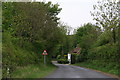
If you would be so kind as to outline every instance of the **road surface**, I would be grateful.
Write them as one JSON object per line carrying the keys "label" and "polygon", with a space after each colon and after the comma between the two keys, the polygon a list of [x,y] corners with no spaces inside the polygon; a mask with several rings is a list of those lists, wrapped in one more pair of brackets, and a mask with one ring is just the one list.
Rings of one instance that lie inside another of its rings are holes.
{"label": "road surface", "polygon": [[88,69],[76,66],[63,64],[58,64],[58,63],[54,61],[53,64],[59,67],[53,72],[46,77],[44,78],[111,78],[111,77],[102,73],[98,72],[97,72],[93,70]]}

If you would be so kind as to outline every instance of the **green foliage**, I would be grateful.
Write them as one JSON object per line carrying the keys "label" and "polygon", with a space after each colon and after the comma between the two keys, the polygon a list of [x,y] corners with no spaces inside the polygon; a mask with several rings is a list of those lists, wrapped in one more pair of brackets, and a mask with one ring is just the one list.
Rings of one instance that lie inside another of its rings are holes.
{"label": "green foliage", "polygon": [[64,58],[67,59],[68,59],[68,55],[64,55]]}
{"label": "green foliage", "polygon": [[[110,73],[115,74],[120,76],[118,71],[120,66],[119,65],[120,62],[119,57],[120,57],[119,52],[119,43],[120,41],[118,37],[120,37],[119,34],[120,25],[119,24],[119,16],[118,18],[119,12],[118,13],[119,7],[119,5],[118,7],[119,2],[112,2],[108,0],[105,2],[98,2],[98,5],[94,5],[95,12],[92,13],[92,15],[97,22],[97,26],[99,23],[99,27],[95,26],[96,25],[87,24],[81,27],[77,30],[76,35],[77,43],[80,45],[81,49],[80,55],[78,55],[77,62],[85,62],[86,64],[82,66],[87,66],[91,68],[96,69]],[[99,28],[100,26],[101,28],[101,29]],[[93,66],[95,65],[96,67]],[[91,64],[88,64],[89,63]]]}
{"label": "green foliage", "polygon": [[[119,66],[118,64],[120,63],[119,58],[119,45],[118,47],[119,38],[118,40],[119,34],[118,36],[119,32],[119,21],[118,17],[119,11],[118,13],[119,8],[118,4],[120,3],[113,1],[114,2],[108,1],[104,2],[103,0],[103,2],[99,2],[98,5],[94,6],[94,8],[96,11],[92,14],[94,17],[94,18],[97,22],[97,23],[101,25],[102,28],[103,26],[103,31],[101,35],[99,36],[98,37],[96,43],[94,43],[94,45],[91,49],[90,48],[88,52],[89,52],[88,56],[89,60],[87,61],[91,61],[93,64],[97,64],[100,67],[108,68],[109,70],[108,72],[118,75],[117,73],[118,73]],[[99,13],[98,11],[99,9]],[[117,13],[114,13],[115,12]]]}
{"label": "green foliage", "polygon": [[57,62],[61,64],[68,64],[70,62],[66,59],[58,59],[58,61]]}
{"label": "green foliage", "polygon": [[88,52],[89,54],[88,50],[93,47],[94,47],[94,43],[96,42],[98,37],[101,33],[101,31],[99,27],[91,24],[89,23],[87,24],[86,24],[78,29],[76,33],[75,38],[77,39],[77,43],[79,44],[81,49],[80,54],[81,55],[77,56],[77,62],[79,62],[86,61],[88,58]]}
{"label": "green foliage", "polygon": [[104,31],[109,30],[112,32],[112,38],[111,38],[115,44],[116,40],[116,36],[117,38],[116,33],[116,31],[120,24],[119,21],[119,16],[118,18],[119,14],[119,6],[120,8],[119,4],[120,2],[115,0],[116,1],[105,0],[107,1],[99,2],[98,3],[98,4],[93,6],[94,8],[94,12],[91,13],[91,14],[94,18],[94,20],[96,20],[98,25],[100,25],[103,29]]}
{"label": "green foliage", "polygon": [[3,44],[2,57],[5,57],[1,60],[3,61],[3,66],[2,64],[3,68],[3,77],[5,77],[7,72],[7,68],[10,68],[10,73],[12,73],[17,66],[25,66],[29,64],[31,64],[38,63],[37,58],[38,58],[36,54],[37,53],[35,53],[31,50],[33,49],[29,47],[33,46],[29,43],[29,46],[26,42],[26,44],[24,44],[24,46],[28,46],[26,50],[26,48],[22,48],[18,46],[17,45],[15,42],[13,44],[14,38],[10,38],[13,37],[6,31],[7,32],[3,33]]}
{"label": "green foliage", "polygon": [[67,55],[61,56],[62,55],[57,55],[57,62],[61,64],[68,64],[69,62],[67,59]]}
{"label": "green foliage", "polygon": [[61,55],[59,55],[58,54],[57,59],[60,59],[61,57]]}
{"label": "green foliage", "polygon": [[79,55],[77,55],[77,62],[82,62],[87,60],[88,58],[88,54],[87,56],[88,53],[86,49],[81,49],[81,51]]}
{"label": "green foliage", "polygon": [[87,24],[86,24],[78,29],[76,33],[76,37],[75,37],[77,40],[78,45],[79,44],[81,48],[87,49],[91,47],[94,42],[96,41],[97,37],[100,33],[100,31],[101,31],[99,27],[96,26],[89,23]]}
{"label": "green foliage", "polygon": [[3,77],[8,77],[7,72],[7,68],[10,68],[10,76],[12,72],[15,71],[18,66],[21,67],[26,66],[30,64],[38,64],[43,63],[43,56],[41,55],[44,49],[46,49],[49,55],[47,55],[47,63],[50,64],[51,56],[57,54],[59,50],[61,45],[60,45],[63,40],[63,38],[65,35],[65,33],[61,32],[65,30],[64,29],[61,31],[62,28],[59,26],[58,28],[58,22],[59,18],[56,16],[60,13],[61,9],[58,4],[53,4],[50,2],[47,3],[43,2],[29,2],[25,3],[21,2],[20,3],[12,2],[7,2],[2,4],[2,9],[3,25],[2,23],[3,31],[3,54]]}
{"label": "green foliage", "polygon": [[[98,60],[104,61],[105,63],[108,62],[114,62],[115,61],[116,63],[117,59],[116,59],[118,55],[117,54],[117,48],[116,44],[107,44],[105,45],[93,48],[88,52],[90,52],[89,55],[88,55],[91,60],[93,59]],[[93,56],[93,57],[92,58],[92,56]]]}
{"label": "green foliage", "polygon": [[[77,32],[76,36],[79,36],[76,38],[78,38],[81,49],[80,55],[77,56],[77,62],[89,62],[93,65],[97,65],[98,67],[102,67],[101,68],[106,70],[108,67],[109,71],[107,71],[107,72],[118,75],[117,69],[119,69],[118,60],[119,60],[118,56],[119,58],[119,54],[117,53],[118,49],[118,43],[114,43],[114,41],[112,39],[112,31],[107,30],[107,31],[102,32],[98,31],[96,31],[96,34],[92,34],[94,33],[90,32],[91,31],[93,30],[91,29],[92,30],[88,29],[90,30],[89,32],[89,34],[87,34],[88,31],[86,30],[83,35],[82,34],[81,36],[82,32]],[[85,28],[83,27],[81,28],[79,28],[79,30],[83,30]],[[94,35],[94,37],[96,36],[96,37],[97,38],[93,38],[92,39],[91,35]],[[97,36],[95,35],[98,33],[98,36]],[[93,68],[92,66],[91,68]]]}
{"label": "green foliage", "polygon": [[71,55],[71,64],[75,64],[77,60],[77,54],[73,53]]}
{"label": "green foliage", "polygon": [[[90,62],[90,64],[91,62],[90,68],[92,68],[94,67],[91,67],[92,64],[92,66],[96,65],[96,66],[102,68],[100,69],[99,69],[95,67],[95,69],[101,70],[106,72],[114,74],[119,75],[117,70],[119,69],[119,52],[118,54],[119,50],[118,51],[119,47],[118,44],[119,40],[118,42],[117,38],[115,43],[113,39],[112,40],[113,35],[113,31],[111,30],[106,30],[104,31],[98,30],[97,26],[95,29],[95,26],[91,26],[91,30],[88,25],[86,25],[84,26],[79,28],[76,34],[76,38],[81,48],[80,56],[79,54],[77,57],[77,62]],[[119,33],[115,33],[116,36]],[[94,30],[95,33],[91,32]],[[108,70],[110,71],[105,71]]]}
{"label": "green foliage", "polygon": [[99,36],[98,37],[97,41],[96,42],[96,46],[101,46],[112,42],[111,37],[112,37],[112,33],[110,31],[106,31]]}
{"label": "green foliage", "polygon": [[[120,50],[120,38],[119,36],[120,32],[120,28],[118,18],[118,12],[114,12],[119,10],[118,6],[115,2],[112,5],[110,1],[108,4],[102,4],[97,7],[94,6],[94,8],[100,10],[100,14],[99,12],[92,14],[95,18],[94,19],[98,22],[96,23],[101,24],[101,26],[97,26],[90,23],[86,24],[79,28],[78,29],[75,35],[69,35],[70,31],[70,27],[67,26],[59,23],[59,18],[56,16],[60,13],[61,9],[58,4],[53,4],[50,2],[47,3],[43,2],[32,2],[23,3],[7,2],[2,4],[2,16],[3,20],[2,22],[3,32],[3,41],[2,54],[4,58],[3,59],[3,77],[8,77],[7,70],[7,68],[10,68],[10,74],[15,71],[17,67],[21,67],[26,66],[32,64],[42,64],[43,62],[43,56],[41,55],[44,49],[46,49],[49,55],[47,55],[47,63],[50,64],[51,56],[55,56],[62,53],[62,54],[67,53],[71,50],[78,44],[80,45],[81,51],[79,55],[75,54],[72,54],[72,64],[76,63],[77,62],[90,62],[95,65],[99,67],[111,69],[110,70],[111,73],[115,73],[119,66],[117,62],[119,61],[120,64],[119,58],[120,56],[119,54]],[[68,63],[67,59],[62,59],[59,55],[58,58],[58,62],[64,64]],[[102,25],[103,29],[100,29]]]}
{"label": "green foliage", "polygon": [[48,76],[48,73],[56,69],[56,67],[52,65],[46,65],[48,66],[41,64],[33,64],[23,67],[18,67],[17,70],[12,73],[11,77],[14,78],[42,78],[46,76],[47,74]]}

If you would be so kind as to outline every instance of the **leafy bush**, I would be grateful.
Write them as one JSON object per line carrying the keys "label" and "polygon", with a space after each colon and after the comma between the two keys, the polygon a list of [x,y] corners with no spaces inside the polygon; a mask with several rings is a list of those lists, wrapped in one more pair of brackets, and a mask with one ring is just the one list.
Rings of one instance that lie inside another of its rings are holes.
{"label": "leafy bush", "polygon": [[92,59],[102,60],[110,62],[115,62],[117,57],[117,54],[116,50],[117,52],[117,48],[116,44],[107,44],[102,46],[101,46],[93,48],[94,49],[89,50],[89,52],[88,57]]}
{"label": "leafy bush", "polygon": [[70,62],[66,59],[59,59],[57,62],[61,64],[68,64]]}
{"label": "leafy bush", "polygon": [[96,46],[100,46],[105,45],[112,42],[112,33],[109,31],[105,31],[99,36],[98,37],[98,38],[95,44]]}
{"label": "leafy bush", "polygon": [[[16,38],[11,38],[11,34],[6,31],[7,32],[3,33],[3,38],[4,42],[3,40],[2,51],[2,57],[4,57],[2,60],[2,68],[3,66],[2,71],[3,75],[1,76],[6,77],[8,76],[7,71],[8,67],[10,72],[9,75],[10,76],[13,71],[16,70],[17,67],[20,66],[27,66],[28,64],[32,64],[37,63],[34,61],[38,59],[36,58],[38,58],[36,54],[34,54],[34,53],[29,46],[34,47],[29,43],[30,44],[26,43],[28,44],[25,43],[24,45],[25,46],[21,47],[17,45],[17,41],[13,40]],[[29,45],[28,47],[29,47],[28,51],[27,48],[25,50],[23,47],[26,46]],[[20,42],[19,39],[18,42]]]}
{"label": "leafy bush", "polygon": [[72,53],[71,56],[71,64],[75,64],[77,60],[76,61],[77,57],[76,59],[77,55],[78,54]]}
{"label": "leafy bush", "polygon": [[59,55],[58,54],[57,59],[60,59],[61,57],[61,55]]}
{"label": "leafy bush", "polygon": [[82,62],[87,60],[88,58],[88,54],[87,49],[81,49],[81,50],[80,54],[76,56],[76,61],[78,62]]}
{"label": "leafy bush", "polygon": [[67,59],[69,57],[66,55],[64,55],[64,58]]}

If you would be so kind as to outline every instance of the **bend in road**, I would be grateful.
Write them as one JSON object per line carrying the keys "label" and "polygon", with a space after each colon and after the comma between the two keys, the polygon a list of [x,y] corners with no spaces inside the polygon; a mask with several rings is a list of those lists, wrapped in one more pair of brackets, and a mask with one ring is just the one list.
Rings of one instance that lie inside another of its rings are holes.
{"label": "bend in road", "polygon": [[59,64],[55,61],[54,60],[53,64],[59,67],[51,74],[50,74],[46,77],[44,78],[111,78],[111,77],[102,73],[98,72],[88,69],[77,66],[63,64]]}

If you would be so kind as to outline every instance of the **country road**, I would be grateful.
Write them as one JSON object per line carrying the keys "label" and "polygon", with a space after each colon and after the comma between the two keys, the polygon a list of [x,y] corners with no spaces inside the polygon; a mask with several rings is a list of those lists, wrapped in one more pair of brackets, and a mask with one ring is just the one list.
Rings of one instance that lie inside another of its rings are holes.
{"label": "country road", "polygon": [[98,72],[97,72],[93,70],[88,69],[76,66],[63,64],[58,64],[58,63],[54,61],[53,64],[59,67],[53,72],[46,77],[44,78],[111,78],[111,77],[102,73]]}

